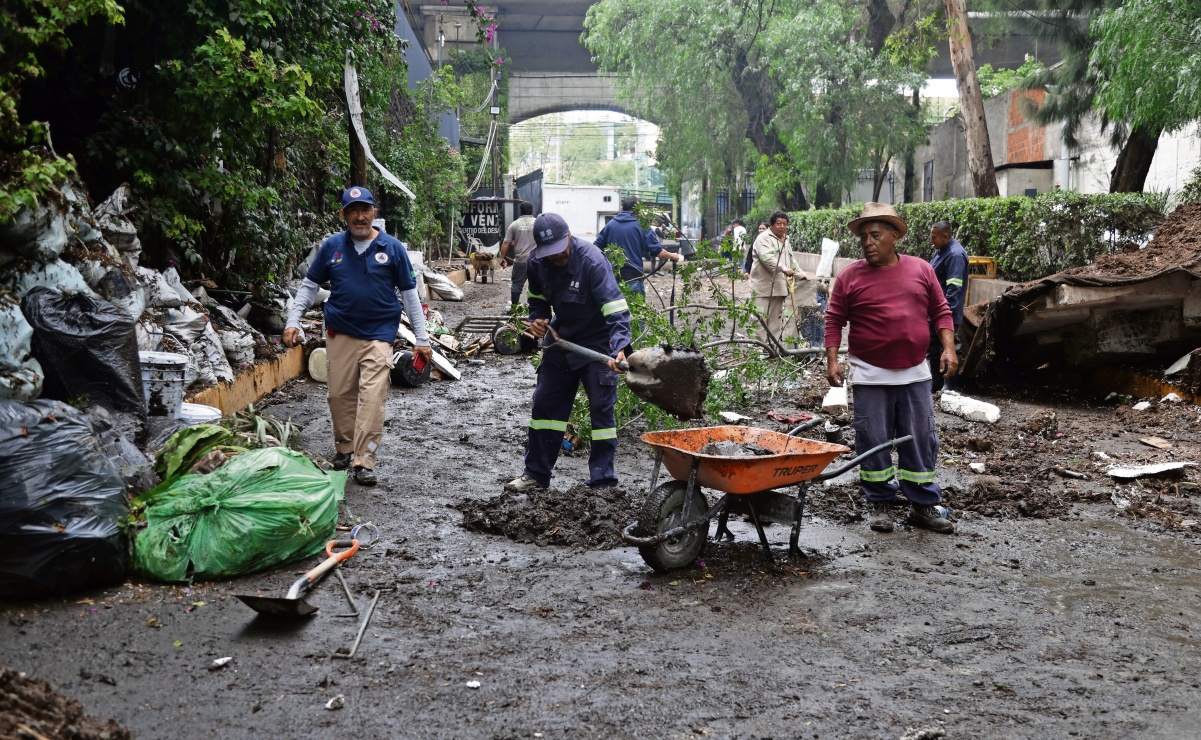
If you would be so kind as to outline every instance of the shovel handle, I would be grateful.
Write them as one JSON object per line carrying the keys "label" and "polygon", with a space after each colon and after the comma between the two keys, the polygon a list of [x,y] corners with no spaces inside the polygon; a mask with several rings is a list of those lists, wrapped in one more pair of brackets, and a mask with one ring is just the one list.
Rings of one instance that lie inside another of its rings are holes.
{"label": "shovel handle", "polygon": [[[552,346],[559,346],[566,350],[579,355],[607,365],[613,358],[604,354],[581,346],[560,338],[556,335],[555,340]],[[617,365],[622,371],[628,371],[629,367],[628,362],[618,362]]]}
{"label": "shovel handle", "polygon": [[334,541],[327,543],[326,549],[327,559],[305,574],[303,578],[311,584],[315,582],[340,563],[352,557],[359,549],[359,540],[352,540],[348,549],[334,553],[333,548],[341,543]]}

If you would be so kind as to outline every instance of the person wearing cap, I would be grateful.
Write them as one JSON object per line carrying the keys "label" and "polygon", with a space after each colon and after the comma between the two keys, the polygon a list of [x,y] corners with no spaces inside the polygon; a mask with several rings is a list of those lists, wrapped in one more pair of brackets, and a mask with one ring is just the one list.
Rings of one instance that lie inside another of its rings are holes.
{"label": "person wearing cap", "polygon": [[535,246],[533,238],[533,204],[527,201],[522,201],[519,206],[520,216],[510,224],[501,246],[502,268],[506,262],[512,263],[511,306],[516,307],[523,296],[527,273],[528,258]]}
{"label": "person wearing cap", "polygon": [[432,357],[415,275],[403,243],[372,226],[377,214],[372,194],[365,188],[356,186],[343,191],[341,216],[347,225],[347,231],[328,237],[318,249],[289,312],[282,342],[289,348],[304,340],[299,320],[315,299],[321,283],[330,282],[330,294],[324,306],[328,368],[328,401],[332,417],[335,449],[333,467],[340,470],[352,466],[355,480],[362,485],[376,485],[377,479],[374,469],[380,444],[393,360],[393,344],[400,324],[402,303],[416,339],[415,353],[428,363]]}
{"label": "person wearing cap", "polygon": [[[522,475],[506,484],[505,490],[520,492],[548,487],[581,382],[589,400],[592,427],[588,485],[593,488],[613,487],[619,482],[613,465],[617,445],[615,415],[619,375],[631,342],[630,313],[606,256],[596,246],[572,236],[565,221],[558,214],[544,213],[535,220],[533,232],[536,245],[528,264],[529,331],[543,341],[544,348],[538,368]],[[553,335],[611,357],[607,365],[555,347]]]}
{"label": "person wearing cap", "polygon": [[[952,235],[952,226],[947,220],[935,222],[931,228],[930,239],[936,250],[930,261],[951,311],[956,352],[959,348],[958,330],[963,318],[969,267],[969,260],[965,249]],[[942,349],[935,327],[930,325],[930,344],[927,357],[933,376],[931,391],[952,390],[952,382],[949,378],[944,381],[937,371]]]}
{"label": "person wearing cap", "polygon": [[633,212],[638,203],[638,198],[632,196],[621,199],[621,211],[601,230],[593,244],[603,253],[605,249],[612,245],[619,247],[623,253],[625,261],[619,271],[621,278],[633,292],[645,297],[645,289],[644,280],[647,276],[643,269],[645,259],[671,260],[678,263],[683,260],[683,254],[670,252],[662,247],[658,237],[652,229],[644,229]]}
{"label": "person wearing cap", "polygon": [[934,509],[941,499],[941,489],[935,480],[938,449],[930,387],[932,373],[926,359],[930,325],[935,326],[943,349],[938,370],[949,378],[959,365],[953,346],[952,315],[932,267],[923,259],[896,253],[896,242],[905,236],[909,227],[890,205],[867,202],[862,215],[847,225],[859,237],[864,258],[845,268],[836,278],[826,316],[825,339],[828,381],[833,386],[842,386],[846,377],[837,357],[844,327],[849,321],[848,359],[853,396],[855,443],[858,454],[899,437],[912,434],[913,441],[897,446],[898,466],[894,468],[888,448],[861,461],[860,486],[872,510],[870,528],[880,532],[892,532],[894,524],[892,510],[899,490],[911,504],[908,523],[940,533],[953,533],[954,526]]}

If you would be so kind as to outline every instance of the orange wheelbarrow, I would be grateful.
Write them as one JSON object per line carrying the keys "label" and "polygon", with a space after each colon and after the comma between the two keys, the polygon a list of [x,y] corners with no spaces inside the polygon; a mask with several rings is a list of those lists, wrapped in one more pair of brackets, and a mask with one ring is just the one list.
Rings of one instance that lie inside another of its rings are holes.
{"label": "orange wheelbarrow", "polygon": [[[699,557],[707,541],[710,520],[718,518],[717,538],[734,539],[727,526],[729,514],[748,514],[755,526],[768,562],[775,562],[763,528],[763,521],[792,525],[788,554],[803,557],[798,542],[808,486],[815,482],[831,479],[853,468],[870,455],[912,440],[911,435],[894,439],[873,448],[827,472],[826,468],[835,458],[852,450],[846,446],[796,437],[798,433],[824,421],[817,417],[785,433],[743,426],[723,426],[644,433],[641,439],[656,451],[648,498],[637,520],[620,534],[625,543],[637,546],[644,561],[658,573],[688,566]],[[721,443],[730,443],[748,453],[736,456],[710,453],[723,451]],[[711,488],[723,494],[711,508],[702,489]],[[799,486],[796,497],[772,489],[793,485]],[[663,465],[674,480],[657,486]]]}

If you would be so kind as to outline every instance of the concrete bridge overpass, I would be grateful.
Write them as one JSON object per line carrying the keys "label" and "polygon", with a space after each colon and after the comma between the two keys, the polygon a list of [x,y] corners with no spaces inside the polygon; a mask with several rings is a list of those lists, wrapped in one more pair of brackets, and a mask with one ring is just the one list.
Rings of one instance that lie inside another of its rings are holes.
{"label": "concrete bridge overpass", "polygon": [[[505,48],[508,56],[505,66],[509,81],[509,114],[511,124],[546,114],[574,110],[608,110],[626,112],[615,96],[611,80],[599,76],[590,53],[580,41],[587,10],[595,0],[495,0],[483,6],[499,19],[497,44]],[[460,3],[443,4],[435,0],[400,0],[434,65],[451,49],[467,50],[475,47],[476,37],[467,9]],[[1011,34],[992,47],[976,49],[977,64],[989,63],[996,67],[1017,67],[1029,54],[1050,62],[1046,47],[1039,49],[1035,39]],[[952,77],[949,52],[944,43],[928,72],[935,77]],[[439,45],[440,34],[445,43]]]}

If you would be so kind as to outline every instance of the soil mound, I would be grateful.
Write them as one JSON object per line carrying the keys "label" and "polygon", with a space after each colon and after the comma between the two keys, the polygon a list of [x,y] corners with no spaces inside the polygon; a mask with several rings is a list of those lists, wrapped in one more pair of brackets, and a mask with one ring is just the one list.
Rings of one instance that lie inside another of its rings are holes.
{"label": "soil mound", "polygon": [[968,510],[989,517],[1014,518],[1054,518],[1069,515],[1072,505],[1048,486],[1035,486],[1019,483],[1008,483],[994,476],[980,475],[965,492],[947,491],[946,503],[954,509]]}
{"label": "soil mound", "polygon": [[79,703],[64,696],[45,681],[30,678],[13,670],[3,669],[0,673],[0,737],[8,738],[31,737],[60,738],[66,740],[128,740],[134,736],[113,721],[102,722],[85,715]]}
{"label": "soil mound", "polygon": [[518,542],[578,549],[611,549],[622,545],[619,532],[637,518],[642,503],[635,504],[623,488],[591,489],[582,484],[565,491],[546,490],[523,493],[505,492],[491,499],[466,501],[455,506],[464,514],[463,526],[468,529],[501,535]]}
{"label": "soil mound", "polygon": [[1180,206],[1168,216],[1156,230],[1153,239],[1144,248],[1118,254],[1099,256],[1094,264],[1067,271],[1071,274],[1135,279],[1149,276],[1173,267],[1201,267],[1201,201]]}

